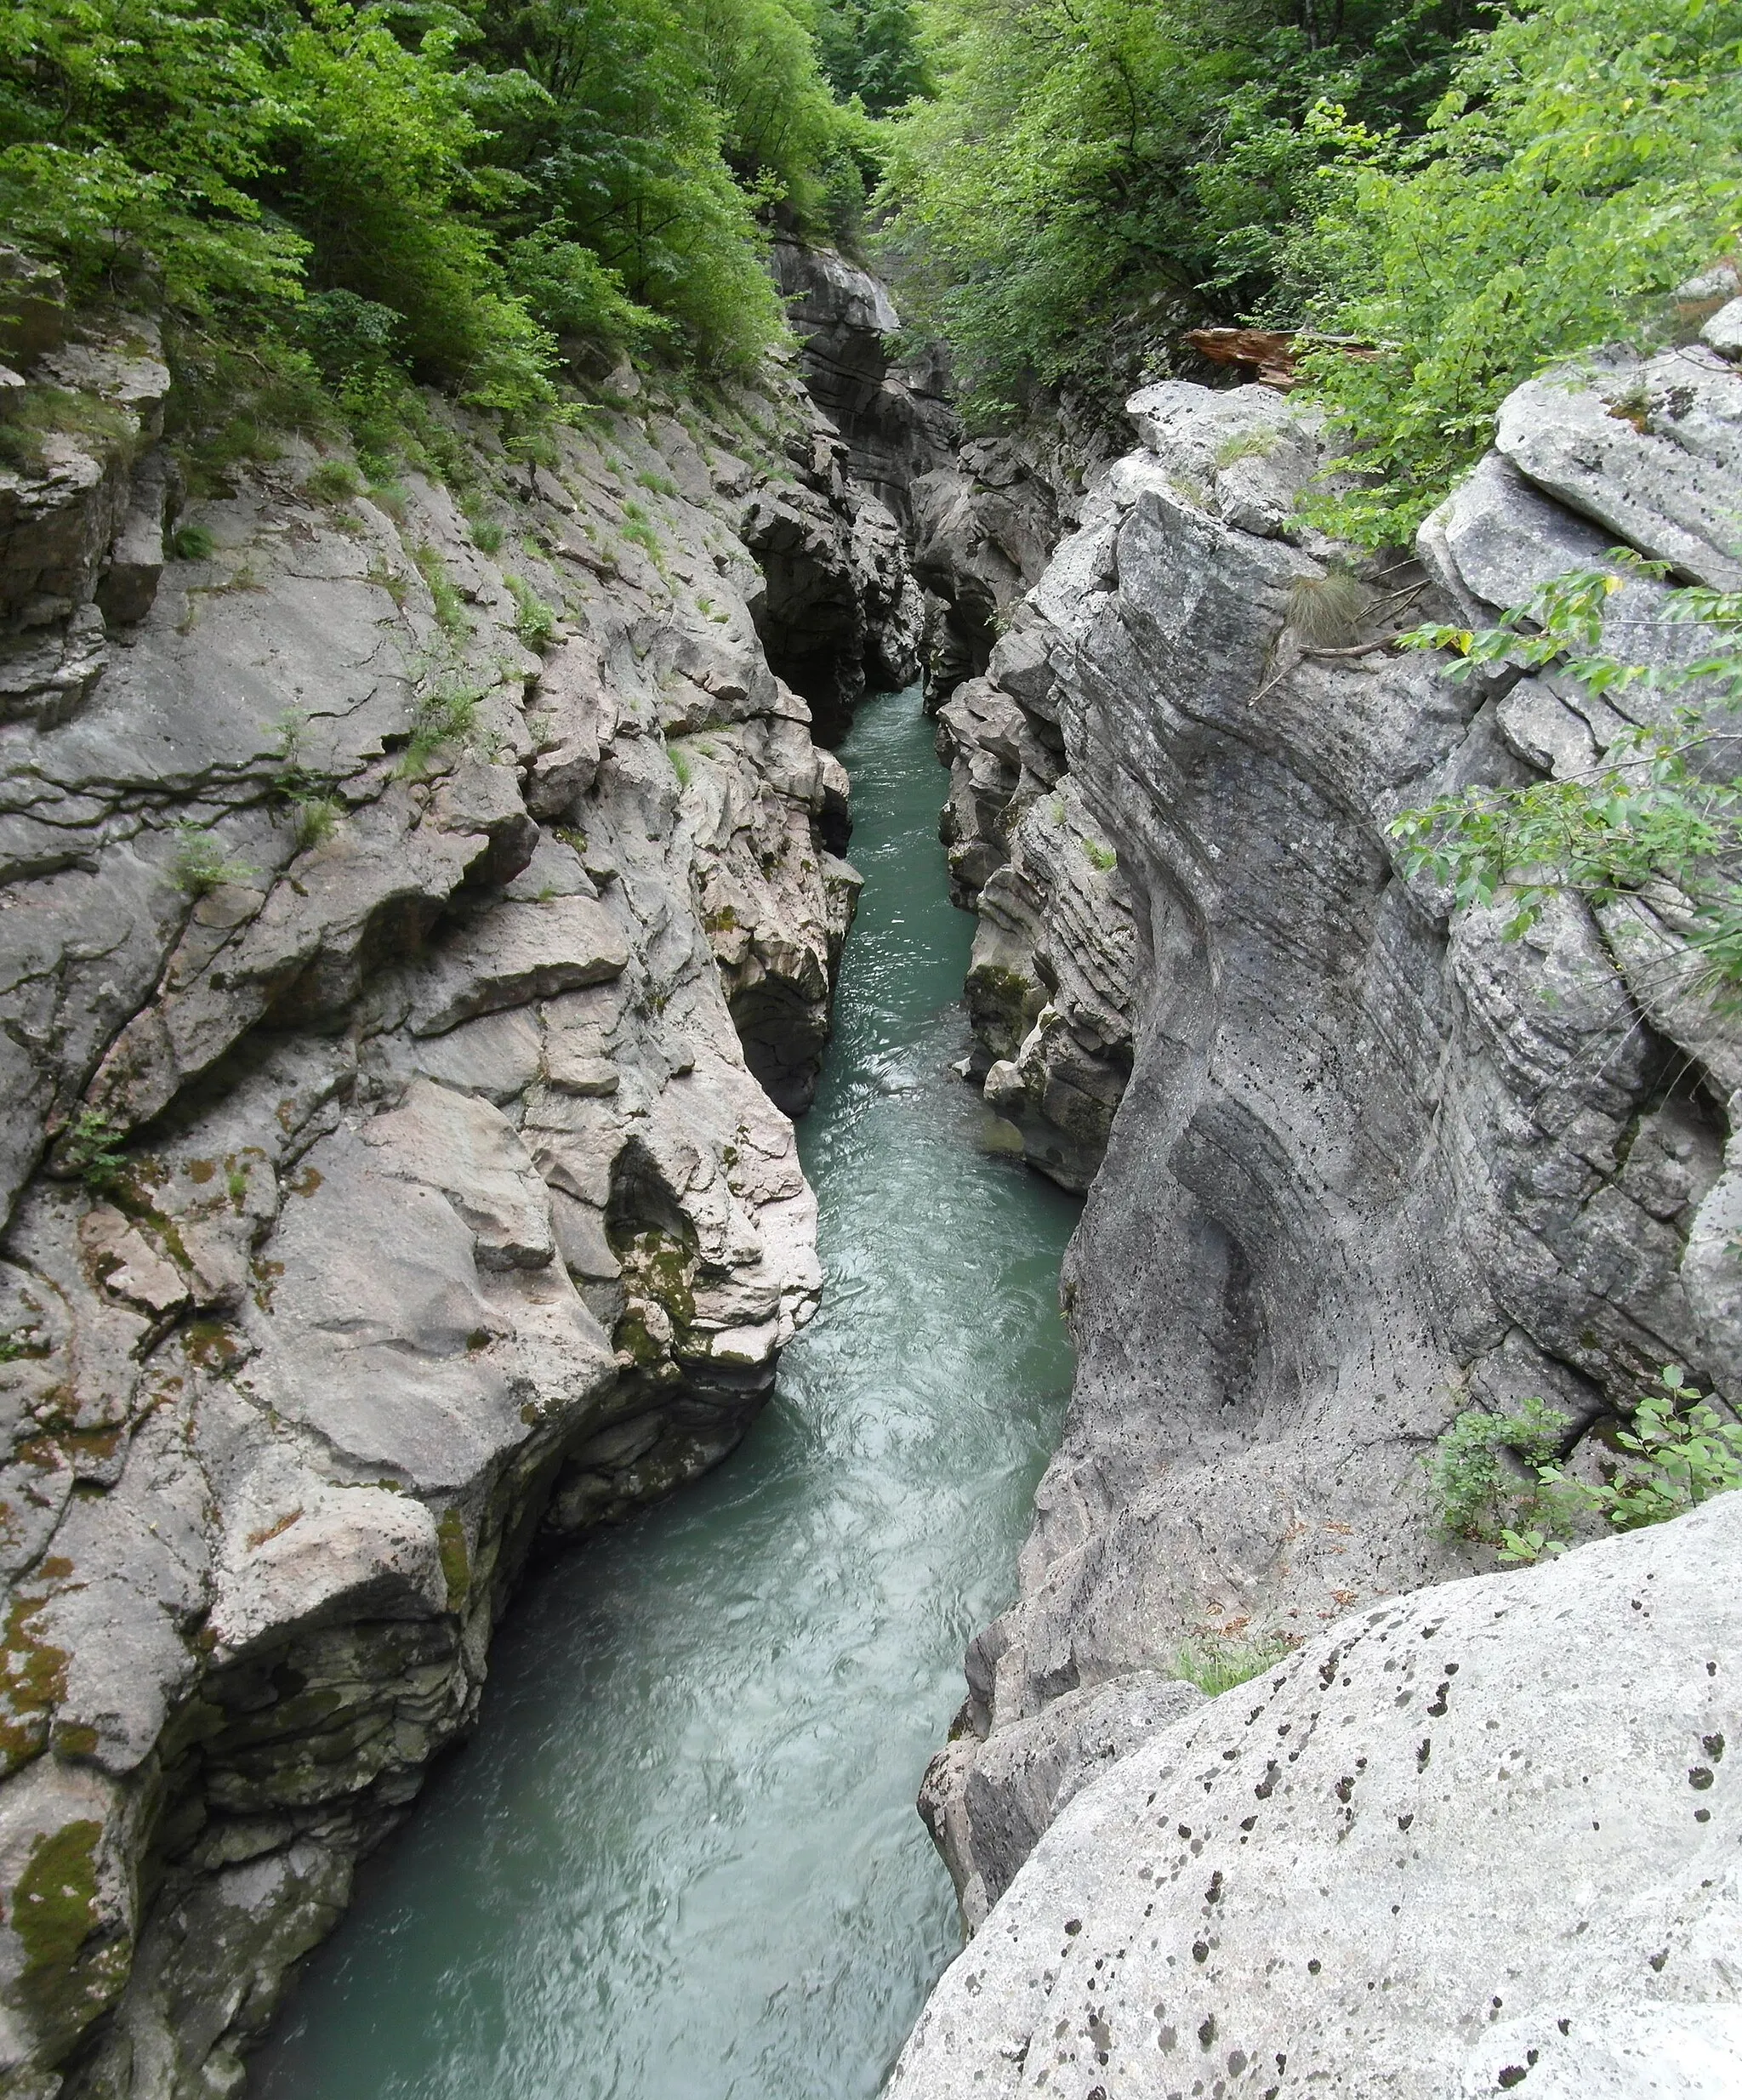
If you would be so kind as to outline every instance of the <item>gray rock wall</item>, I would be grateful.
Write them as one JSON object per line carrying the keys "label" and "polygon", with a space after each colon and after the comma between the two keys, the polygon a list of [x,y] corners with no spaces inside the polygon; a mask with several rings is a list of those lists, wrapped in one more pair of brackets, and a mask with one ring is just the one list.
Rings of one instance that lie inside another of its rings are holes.
{"label": "gray rock wall", "polygon": [[787,1118],[809,1102],[854,894],[845,776],[770,656],[801,665],[828,705],[912,664],[917,604],[890,515],[847,478],[845,445],[792,381],[697,405],[619,374],[607,403],[535,466],[436,402],[454,474],[366,492],[302,440],[185,499],[179,464],[157,441],[168,379],[147,317],[71,316],[44,282],[20,377],[79,409],[0,473],[0,1050],[9,1104],[0,1161],[4,1669],[0,1685],[0,2092],[158,2100],[233,2092],[293,1964],[339,1915],[357,1855],[383,1836],[478,1706],[491,1629],[529,1551],[686,1482],[731,1448],[769,1390],[779,1351],[817,1303],[815,1211]]}
{"label": "gray rock wall", "polygon": [[[1192,1639],[1304,1638],[1345,1613],[1481,1565],[1482,1552],[1437,1534],[1420,1460],[1460,1409],[1541,1395],[1570,1416],[1569,1455],[1582,1464],[1666,1362],[1737,1401],[1738,1029],[1701,993],[1681,936],[1688,902],[1658,888],[1599,913],[1563,898],[1521,943],[1502,939],[1506,910],[1467,911],[1399,871],[1385,828],[1392,815],[1470,780],[1505,784],[1589,765],[1651,697],[1586,701],[1562,680],[1455,684],[1435,658],[1386,646],[1420,618],[1483,619],[1574,563],[1600,560],[1620,531],[1700,580],[1725,581],[1722,490],[1742,487],[1742,414],[1733,368],[1699,347],[1641,364],[1617,357],[1523,388],[1501,415],[1498,452],[1425,528],[1416,553],[1361,564],[1290,521],[1292,497],[1325,450],[1310,418],[1258,386],[1222,394],[1170,382],[1133,400],[1141,447],[1107,473],[991,653],[987,679],[959,688],[939,720],[952,770],[952,868],[982,914],[969,989],[984,1088],[1042,1170],[1090,1193],[1063,1283],[1080,1361],[1062,1448],[1041,1483],[1016,1604],[972,1644],[962,1726],[929,1775],[924,1807],[977,1926],[1039,1820],[1030,1758],[1056,1759],[1045,1718],[1067,1700],[1115,1714]],[[1636,579],[1610,601],[1618,648],[1698,648],[1698,635],[1649,624],[1660,586]],[[1739,770],[1722,735],[1711,762]]]}

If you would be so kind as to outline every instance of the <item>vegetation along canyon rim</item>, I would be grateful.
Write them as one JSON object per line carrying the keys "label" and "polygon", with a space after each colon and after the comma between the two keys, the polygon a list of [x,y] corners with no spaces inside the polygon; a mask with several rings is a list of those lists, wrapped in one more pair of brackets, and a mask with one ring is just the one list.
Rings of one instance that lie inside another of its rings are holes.
{"label": "vegetation along canyon rim", "polygon": [[1154,2094],[1722,2095],[1742,2081],[1733,1760],[1741,1233],[1735,703],[1742,697],[1742,10],[1717,0],[1478,7],[1374,0],[641,0],[510,7],[100,0],[0,23],[0,1033],[5,1669],[0,1675],[0,2091],[32,2100],[322,2091]]}

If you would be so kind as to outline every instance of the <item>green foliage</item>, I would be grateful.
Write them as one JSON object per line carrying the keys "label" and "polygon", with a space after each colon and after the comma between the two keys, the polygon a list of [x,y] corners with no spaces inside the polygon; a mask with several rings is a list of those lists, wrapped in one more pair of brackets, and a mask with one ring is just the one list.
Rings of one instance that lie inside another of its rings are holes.
{"label": "green foliage", "polygon": [[[1476,1409],[1461,1413],[1438,1441],[1428,1464],[1431,1500],[1445,1533],[1497,1545],[1501,1561],[1519,1564],[1567,1551],[1568,1533],[1583,1520],[1597,1519],[1615,1530],[1636,1529],[1677,1517],[1715,1495],[1742,1487],[1742,1426],[1721,1413],[1687,1381],[1681,1366],[1667,1365],[1659,1375],[1659,1391],[1642,1397],[1631,1418],[1606,1439],[1614,1455],[1600,1457],[1598,1481],[1574,1477],[1559,1460],[1568,1419],[1539,1399],[1525,1400],[1515,1412],[1494,1416]],[[1510,1451],[1522,1463],[1508,1467],[1501,1455]]]}
{"label": "green foliage", "polygon": [[310,850],[332,836],[345,812],[345,805],[334,794],[305,790],[290,794],[288,802],[297,846],[300,851]]}
{"label": "green foliage", "polygon": [[1267,457],[1275,450],[1279,440],[1275,431],[1261,426],[1246,431],[1232,433],[1217,447],[1215,455],[1215,464],[1218,470],[1226,469],[1245,458]]}
{"label": "green foliage", "polygon": [[348,461],[339,459],[324,460],[311,471],[304,482],[304,492],[315,501],[329,505],[337,504],[363,492],[364,483],[356,467]]}
{"label": "green foliage", "polygon": [[856,99],[868,114],[880,118],[916,99],[934,93],[936,84],[924,50],[920,21],[913,0],[820,0],[817,22],[817,53],[823,73],[842,103]]}
{"label": "green foliage", "polygon": [[910,323],[949,341],[973,415],[994,418],[1024,399],[1034,384],[1068,380],[1098,389],[1138,376],[1116,344],[1128,327],[1146,340],[1158,318],[1169,333],[1209,307],[1253,306],[1268,298],[1318,165],[1341,151],[1307,117],[1329,95],[1381,123],[1418,128],[1446,83],[1453,44],[1476,19],[1468,0],[1350,0],[1336,9],[1269,0],[933,0],[928,12],[940,92],[890,127],[883,203],[891,214],[882,244],[898,262]]}
{"label": "green foliage", "polygon": [[468,512],[468,521],[475,545],[485,555],[492,555],[500,550],[505,537],[503,526],[493,520]]}
{"label": "green foliage", "polygon": [[74,1119],[61,1140],[60,1151],[65,1166],[94,1192],[102,1192],[115,1186],[125,1170],[124,1133],[107,1118],[96,1111],[84,1110]]}
{"label": "green foliage", "polygon": [[1503,1532],[1501,1560],[1522,1563],[1566,1551],[1568,1540],[1555,1534],[1580,1517],[1597,1517],[1617,1531],[1632,1530],[1672,1519],[1720,1494],[1742,1488],[1742,1425],[1721,1414],[1687,1381],[1681,1366],[1667,1365],[1659,1375],[1660,1391],[1642,1397],[1629,1424],[1614,1431],[1613,1442],[1620,1454],[1599,1483],[1574,1478],[1556,1465],[1539,1468],[1539,1490],[1529,1522]]}
{"label": "green foliage", "polygon": [[[1431,874],[1463,906],[1508,905],[1507,936],[1517,939],[1536,923],[1551,896],[1564,890],[1606,903],[1662,878],[1682,891],[1694,908],[1686,937],[1712,984],[1733,997],[1742,982],[1742,781],[1709,777],[1700,762],[1715,734],[1697,710],[1675,707],[1667,722],[1622,731],[1591,771],[1505,791],[1475,787],[1402,814],[1390,825],[1409,872]],[[1688,646],[1649,662],[1625,661],[1604,652],[1604,610],[1627,574],[1660,576],[1661,567],[1619,549],[1610,555],[1616,571],[1575,571],[1549,582],[1488,631],[1426,626],[1403,639],[1413,646],[1455,651],[1452,677],[1467,676],[1478,666],[1553,667],[1590,693],[1671,696],[1691,691],[1731,709],[1742,703],[1742,594],[1685,587],[1665,593],[1655,612],[1659,629],[1688,629]]]}
{"label": "green foliage", "polygon": [[1109,873],[1117,866],[1118,857],[1116,851],[1085,836],[1081,842],[1083,852],[1091,867],[1102,873]]}
{"label": "green foliage", "polygon": [[188,314],[266,306],[295,298],[308,246],[294,230],[264,214],[255,186],[273,157],[273,138],[284,111],[275,92],[268,42],[244,8],[211,11],[195,0],[89,0],[75,6],[24,3],[0,11],[0,219],[12,236],[55,257],[83,293],[149,265],[160,272],[170,303]]}
{"label": "green foliage", "polygon": [[504,582],[515,601],[516,612],[515,631],[520,639],[531,646],[541,646],[553,639],[557,622],[556,610],[540,597],[527,582],[517,575],[504,572]]}
{"label": "green foliage", "polygon": [[476,731],[478,708],[485,690],[476,686],[442,682],[418,698],[415,704],[410,736],[396,770],[397,777],[414,782],[427,778],[440,755],[449,745],[465,743]]}
{"label": "green foliage", "polygon": [[137,427],[132,418],[122,409],[87,391],[63,389],[51,384],[31,383],[9,391],[0,407],[0,464],[27,474],[41,473],[48,461],[44,441],[55,434],[93,440],[101,449],[129,452],[137,436]]}
{"label": "green foliage", "polygon": [[504,126],[503,149],[529,184],[512,213],[522,237],[543,245],[509,249],[509,269],[548,327],[564,333],[572,326],[549,287],[573,263],[556,251],[566,243],[591,256],[563,299],[596,303],[601,334],[633,345],[653,333],[669,336],[706,366],[744,367],[783,332],[781,304],[763,265],[758,208],[779,197],[801,223],[818,223],[825,199],[822,171],[857,134],[854,118],[832,104],[800,12],[777,0],[573,0],[561,7],[531,0],[492,12],[487,33],[493,60],[531,77],[542,99],[521,103]]}
{"label": "green foliage", "polygon": [[491,9],[360,0],[87,0],[60,8],[25,0],[0,14],[0,223],[69,272],[77,295],[161,286],[185,351],[211,373],[239,353],[255,376],[225,373],[233,392],[325,397],[360,440],[384,454],[418,444],[419,411],[407,381],[432,382],[524,434],[555,411],[563,350],[676,349],[721,369],[746,367],[783,333],[783,312],[763,265],[763,216],[776,201],[803,226],[823,225],[844,160],[870,153],[867,119],[836,104],[819,69],[804,0],[533,0]]}
{"label": "green foliage", "polygon": [[1182,1646],[1175,1658],[1175,1674],[1214,1697],[1265,1673],[1286,1658],[1293,1644],[1284,1636],[1245,1640],[1234,1636],[1204,1635]]}
{"label": "green foliage", "polygon": [[1340,110],[1322,111],[1318,122],[1339,150],[1294,241],[1292,322],[1312,322],[1377,346],[1377,356],[1354,359],[1327,348],[1306,361],[1317,393],[1341,418],[1352,457],[1381,483],[1315,506],[1321,524],[1363,544],[1401,543],[1489,440],[1494,411],[1511,388],[1558,358],[1620,336],[1648,335],[1665,321],[1665,295],[1734,240],[1742,208],[1742,0],[1565,0],[1504,14],[1465,59],[1426,139],[1414,144],[1382,134]]}
{"label": "green foliage", "polygon": [[464,600],[449,578],[438,550],[424,543],[413,549],[413,560],[430,591],[435,618],[445,633],[458,639],[471,634],[473,625],[466,612]]}
{"label": "green foliage", "polygon": [[180,820],[173,826],[177,842],[172,864],[172,876],[179,887],[196,898],[225,884],[248,882],[260,872],[249,864],[225,859],[220,844],[206,828],[191,820]]}
{"label": "green foliage", "polygon": [[623,523],[622,527],[623,538],[642,548],[658,566],[663,559],[663,544],[658,532],[644,507],[632,498],[625,501],[623,507]]}
{"label": "green foliage", "polygon": [[[1522,1401],[1515,1410],[1495,1414],[1476,1409],[1463,1410],[1439,1438],[1427,1461],[1428,1497],[1438,1528],[1447,1535],[1497,1545],[1510,1527],[1534,1517],[1540,1503],[1535,1473],[1558,1456],[1569,1419],[1536,1397]],[[1508,1453],[1520,1463],[1507,1465]]]}

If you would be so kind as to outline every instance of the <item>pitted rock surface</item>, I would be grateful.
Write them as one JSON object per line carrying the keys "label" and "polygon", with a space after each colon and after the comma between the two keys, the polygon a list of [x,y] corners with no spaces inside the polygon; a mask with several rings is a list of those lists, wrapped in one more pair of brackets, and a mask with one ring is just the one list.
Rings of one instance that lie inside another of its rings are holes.
{"label": "pitted rock surface", "polygon": [[1734,1745],[1742,1739],[1742,1495],[1728,1495],[1669,1525],[1585,1547],[1540,1568],[1457,1581],[1341,1620],[1275,1670],[1164,1728],[1073,1798],[934,1994],[890,2084],[891,2100],[1000,2100],[1020,2094],[1181,2100],[1191,2094],[1466,2100],[1508,2092],[1585,2100],[1716,2100],[1742,2086],[1742,1816]]}
{"label": "pitted rock surface", "polygon": [[[1025,1735],[1060,1700],[1176,1665],[1194,1637],[1301,1637],[1349,1609],[1482,1566],[1485,1551],[1442,1536],[1428,1509],[1422,1456],[1460,1409],[1540,1396],[1567,1415],[1569,1456],[1586,1464],[1666,1363],[1733,1405],[1742,1340],[1735,1277],[1737,1022],[1714,1005],[1686,943],[1689,901],[1660,881],[1596,910],[1562,895],[1521,942],[1505,940],[1506,908],[1467,910],[1399,868],[1391,817],[1472,781],[1502,786],[1585,768],[1634,722],[1663,721],[1673,696],[1633,686],[1595,701],[1558,673],[1456,683],[1442,659],[1387,645],[1420,618],[1482,622],[1572,566],[1602,566],[1630,517],[1698,524],[1742,462],[1716,356],[1700,349],[1674,402],[1665,361],[1593,360],[1595,374],[1524,388],[1500,417],[1500,447],[1422,528],[1417,563],[1359,562],[1298,524],[1284,501],[1324,455],[1311,417],[1262,389],[1147,388],[1130,406],[1145,445],[1103,474],[987,663],[939,715],[953,788],[943,824],[959,886],[981,913],[968,988],[984,1094],[1039,1169],[1090,1195],[1063,1283],[1079,1365],[1062,1446],[1039,1486],[1017,1602],[970,1648],[965,1728],[927,1775],[925,1809],[974,1923],[1008,1870]],[[1628,572],[1607,606],[1614,646],[1650,660],[1694,661],[1699,630],[1655,621],[1666,586]],[[1728,716],[1715,714],[1709,764],[1728,777],[1739,763]],[[1654,526],[1638,542],[1701,571]],[[1564,434],[1607,423],[1600,455]],[[1617,403],[1665,430],[1647,446]]]}

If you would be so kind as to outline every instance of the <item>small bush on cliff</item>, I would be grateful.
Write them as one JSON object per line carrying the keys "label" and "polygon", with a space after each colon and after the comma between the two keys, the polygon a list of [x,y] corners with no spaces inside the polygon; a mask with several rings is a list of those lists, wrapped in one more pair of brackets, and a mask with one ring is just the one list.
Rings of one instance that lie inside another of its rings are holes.
{"label": "small bush on cliff", "polygon": [[191,820],[182,820],[174,826],[176,840],[171,874],[179,888],[196,898],[227,884],[247,882],[260,872],[248,863],[225,859],[220,843],[208,828]]}
{"label": "small bush on cliff", "polygon": [[61,1141],[60,1148],[64,1164],[94,1193],[105,1192],[119,1181],[126,1170],[125,1133],[100,1113],[87,1109],[77,1114]]}
{"label": "small bush on cliff", "polygon": [[[1742,1488],[1742,1426],[1688,1382],[1681,1366],[1666,1365],[1659,1375],[1659,1391],[1642,1396],[1630,1420],[1611,1431],[1597,1459],[1598,1480],[1574,1477],[1557,1456],[1568,1419],[1534,1398],[1508,1415],[1466,1409],[1442,1436],[1429,1462],[1431,1495],[1448,1533],[1499,1545],[1502,1562],[1525,1563],[1568,1550],[1568,1534],[1582,1520],[1597,1519],[1620,1532],[1640,1528],[1682,1515],[1716,1494]],[[1510,1450],[1529,1463],[1528,1473],[1504,1467],[1500,1454]]]}
{"label": "small bush on cliff", "polygon": [[1439,1528],[1447,1535],[1497,1545],[1511,1528],[1534,1521],[1541,1500],[1537,1471],[1558,1456],[1569,1419],[1537,1397],[1521,1402],[1515,1410],[1494,1414],[1474,1408],[1461,1412],[1438,1440],[1427,1462],[1429,1501]]}

